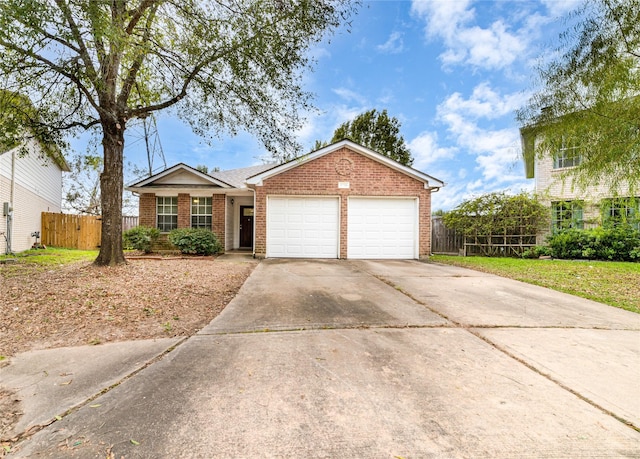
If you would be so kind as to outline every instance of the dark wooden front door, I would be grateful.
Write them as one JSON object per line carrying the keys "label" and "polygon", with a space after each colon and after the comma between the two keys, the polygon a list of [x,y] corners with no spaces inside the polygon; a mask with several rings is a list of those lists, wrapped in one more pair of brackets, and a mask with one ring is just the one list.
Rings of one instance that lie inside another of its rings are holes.
{"label": "dark wooden front door", "polygon": [[253,237],[254,215],[254,206],[240,206],[240,244],[239,244],[241,248],[253,248]]}

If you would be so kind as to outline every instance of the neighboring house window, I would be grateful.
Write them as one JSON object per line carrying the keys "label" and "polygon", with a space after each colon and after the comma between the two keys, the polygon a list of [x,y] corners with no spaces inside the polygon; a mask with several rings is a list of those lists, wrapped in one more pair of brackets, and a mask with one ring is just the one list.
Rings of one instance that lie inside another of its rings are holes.
{"label": "neighboring house window", "polygon": [[561,202],[552,202],[552,227],[553,231],[557,231],[570,228],[583,229],[584,227],[583,214],[583,207],[581,202],[577,201],[565,201]]}
{"label": "neighboring house window", "polygon": [[178,227],[178,197],[157,197],[157,228],[162,232],[168,232]]}
{"label": "neighboring house window", "polygon": [[579,147],[573,144],[565,144],[563,141],[563,144],[554,157],[554,161],[553,168],[556,169],[573,167],[578,166],[581,162],[582,157],[580,153]]}
{"label": "neighboring house window", "polygon": [[212,228],[212,197],[191,197],[191,228],[201,228],[211,230]]}
{"label": "neighboring house window", "polygon": [[606,199],[602,201],[603,217],[603,223],[606,225],[617,225],[621,223],[627,223],[640,230],[640,197],[632,198],[625,198]]}

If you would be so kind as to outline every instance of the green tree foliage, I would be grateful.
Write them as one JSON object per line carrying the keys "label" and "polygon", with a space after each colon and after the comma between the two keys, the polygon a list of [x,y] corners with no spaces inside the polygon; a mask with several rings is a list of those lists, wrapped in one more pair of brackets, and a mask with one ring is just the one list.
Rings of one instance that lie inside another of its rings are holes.
{"label": "green tree foliage", "polygon": [[560,38],[560,44],[553,54],[555,58],[540,65],[538,69],[538,88],[525,107],[518,111],[517,118],[522,125],[525,139],[525,154],[553,155],[568,147],[581,156],[582,162],[570,172],[575,182],[581,189],[595,182],[610,186],[614,191],[627,180],[633,190],[637,188],[640,174],[640,0],[596,0],[587,2],[568,19],[573,24]]}
{"label": "green tree foliage", "polygon": [[194,168],[197,170],[205,174],[208,174],[209,171],[208,166],[204,165],[198,165]]}
{"label": "green tree foliage", "polygon": [[27,96],[12,91],[4,90],[0,87],[0,153],[19,147],[19,154],[24,155],[29,153],[26,141],[33,139],[39,143],[44,154],[50,157],[62,166],[64,161],[60,147],[66,147],[66,143],[59,132],[48,130],[43,124],[43,115],[38,112]]}
{"label": "green tree foliage", "polygon": [[[375,108],[359,115],[352,121],[345,122],[336,129],[331,140],[331,144],[345,139],[351,140],[368,148],[391,158],[407,166],[412,166],[413,158],[400,132],[401,124],[397,118],[389,116],[386,109],[379,113]],[[316,141],[314,150],[325,146],[322,142]]]}
{"label": "green tree foliage", "polygon": [[86,154],[88,155],[75,155],[69,163],[70,172],[63,177],[63,208],[74,213],[92,215],[101,215],[100,185],[99,176],[102,169],[103,162],[101,156]]}
{"label": "green tree foliage", "polygon": [[301,88],[303,71],[311,66],[308,50],[350,17],[356,6],[347,0],[98,0],[1,0],[0,5],[0,90],[29,95],[38,116],[23,117],[29,128],[49,133],[95,129],[103,141],[103,170],[100,176],[102,219],[102,242],[96,265],[125,263],[122,247],[122,208],[124,135],[127,125],[152,113],[172,107],[199,134],[211,138],[223,132],[234,134],[241,129],[251,132],[274,154],[293,155],[299,148],[293,136],[300,125],[299,111],[309,108],[311,95]]}
{"label": "green tree foliage", "polygon": [[464,201],[457,207],[444,215],[443,220],[446,226],[465,236],[514,235],[535,235],[542,229],[547,227],[549,219],[549,210],[541,204],[531,195],[524,193],[517,195],[509,195],[503,192],[496,192],[482,195],[478,197]]}

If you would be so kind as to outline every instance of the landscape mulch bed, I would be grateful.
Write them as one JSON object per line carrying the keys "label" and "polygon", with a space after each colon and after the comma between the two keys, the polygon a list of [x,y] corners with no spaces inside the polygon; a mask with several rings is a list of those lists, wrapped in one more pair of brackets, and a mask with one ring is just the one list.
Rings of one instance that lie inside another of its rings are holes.
{"label": "landscape mulch bed", "polygon": [[25,264],[12,264],[0,265],[0,356],[8,357],[27,350],[103,343],[116,341],[192,335],[215,318],[235,295],[255,266],[254,263],[217,260],[213,257],[190,257],[131,257],[126,265],[111,267],[98,267],[88,262],[46,268]]}

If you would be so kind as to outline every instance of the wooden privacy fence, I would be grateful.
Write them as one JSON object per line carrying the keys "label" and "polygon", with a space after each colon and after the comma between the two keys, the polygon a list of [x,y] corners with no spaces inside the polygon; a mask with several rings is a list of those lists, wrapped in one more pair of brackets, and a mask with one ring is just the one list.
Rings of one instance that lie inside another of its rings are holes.
{"label": "wooden privacy fence", "polygon": [[434,216],[432,219],[432,253],[437,254],[453,254],[458,255],[464,247],[464,239],[462,235],[457,234],[455,230],[446,227],[441,216]]}
{"label": "wooden privacy fence", "polygon": [[[96,249],[100,247],[101,237],[101,217],[97,216],[77,215],[56,213],[42,212],[41,223],[42,232],[41,237],[41,243],[48,246],[86,250]],[[125,216],[123,219],[123,232],[131,228],[137,226],[138,217],[133,217]]]}

